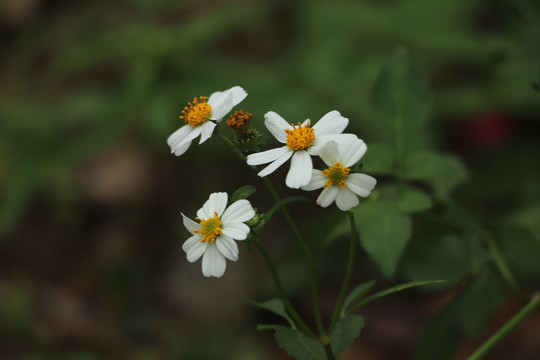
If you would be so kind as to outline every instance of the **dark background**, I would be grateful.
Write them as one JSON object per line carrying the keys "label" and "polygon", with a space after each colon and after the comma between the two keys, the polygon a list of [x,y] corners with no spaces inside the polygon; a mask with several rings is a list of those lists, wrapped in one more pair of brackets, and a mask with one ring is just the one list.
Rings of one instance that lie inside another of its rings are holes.
{"label": "dark background", "polygon": [[[180,211],[192,217],[212,191],[233,191],[246,184],[256,185],[255,206],[266,209],[272,204],[259,179],[215,137],[178,158],[171,155],[165,139],[182,124],[179,111],[194,97],[240,85],[250,94],[239,107],[254,113],[253,125],[263,130],[262,114],[272,109],[292,121],[315,120],[335,108],[351,120],[348,131],[356,133],[369,144],[376,135],[366,106],[377,71],[397,46],[403,46],[428,79],[433,99],[429,126],[436,148],[457,154],[469,170],[469,178],[453,195],[482,219],[517,219],[533,242],[540,243],[539,130],[539,98],[538,17],[509,1],[398,1],[170,1],[120,0],[116,1],[0,0],[0,358],[29,360],[160,359],[217,359],[258,360],[288,358],[274,343],[271,332],[256,332],[256,324],[280,321],[244,303],[242,295],[262,301],[277,296],[260,255],[241,246],[240,262],[230,263],[223,279],[203,279],[199,262],[189,265],[180,246],[189,235],[181,223]],[[360,338],[342,359],[412,359],[420,328],[430,316],[462,290],[459,285],[441,292],[412,290],[372,304],[363,311],[367,324]],[[325,245],[320,235],[329,231],[340,212],[299,204],[290,207],[313,250],[321,283],[321,304],[325,318],[329,317],[338,292],[346,258],[347,241]],[[277,215],[262,237],[276,262],[294,301],[306,316],[311,314],[306,269],[295,241],[281,218]],[[540,359],[539,316],[534,315],[493,353],[491,359]],[[456,359],[463,359],[522,306],[509,293],[490,321],[482,339],[460,337]],[[362,252],[355,282],[381,277],[375,264]],[[538,267],[523,270],[517,275],[528,289],[538,289]],[[270,176],[283,194],[298,194],[283,187],[284,170]],[[406,274],[379,283],[378,289],[407,279]],[[539,255],[525,251],[527,265]]]}

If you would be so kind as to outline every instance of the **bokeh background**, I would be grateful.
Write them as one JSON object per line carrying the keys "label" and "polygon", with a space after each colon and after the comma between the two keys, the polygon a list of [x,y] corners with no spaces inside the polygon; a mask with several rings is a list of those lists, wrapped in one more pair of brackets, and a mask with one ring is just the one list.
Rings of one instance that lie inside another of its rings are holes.
{"label": "bokeh background", "polygon": [[[256,332],[256,324],[280,321],[242,301],[242,295],[261,301],[277,296],[260,255],[241,246],[240,262],[230,264],[223,279],[203,279],[199,263],[189,265],[180,246],[189,235],[181,224],[180,210],[191,217],[213,191],[231,192],[248,183],[259,188],[251,200],[264,210],[272,204],[259,179],[216,137],[178,157],[171,155],[165,139],[183,123],[178,117],[183,106],[194,97],[240,85],[250,94],[239,107],[254,113],[253,125],[264,131],[262,114],[272,109],[294,122],[318,118],[335,108],[351,120],[349,127],[369,144],[377,137],[367,106],[375,76],[395,48],[403,47],[428,80],[432,93],[429,133],[436,148],[458,155],[467,169],[468,177],[452,195],[487,222],[513,218],[520,230],[520,248],[513,247],[515,231],[503,239],[502,249],[512,253],[517,276],[529,290],[539,288],[540,201],[539,121],[540,99],[539,12],[532,1],[489,0],[290,1],[218,1],[116,0],[112,1],[2,0],[0,4],[0,359],[30,360],[161,359],[214,359],[261,360],[289,358],[275,344],[271,332]],[[435,291],[413,290],[365,307],[366,328],[360,338],[342,359],[411,359],[418,355],[418,338],[428,318],[463,289],[459,286]],[[321,282],[321,306],[328,319],[339,289],[348,247],[346,241],[329,243],[324,238],[340,215],[335,209],[326,212],[313,205],[295,204],[290,209],[309,240]],[[311,314],[306,270],[299,251],[285,223],[277,214],[262,235],[295,302],[305,315]],[[540,359],[539,318],[536,314],[503,343],[491,359]],[[377,278],[379,289],[420,276],[411,263],[423,258],[414,249],[414,234],[395,279],[384,279],[371,259],[362,252],[355,281]],[[522,305],[508,293],[489,320],[486,330],[476,337],[459,336],[454,359],[463,359]],[[270,176],[283,195],[299,195],[283,187],[284,170]],[[430,277],[429,265],[420,274]],[[438,258],[432,265],[449,264]]]}

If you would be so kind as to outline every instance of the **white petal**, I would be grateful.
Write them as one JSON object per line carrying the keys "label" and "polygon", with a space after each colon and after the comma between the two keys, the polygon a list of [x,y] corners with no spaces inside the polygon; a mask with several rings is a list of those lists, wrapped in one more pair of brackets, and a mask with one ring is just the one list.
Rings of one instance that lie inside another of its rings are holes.
{"label": "white petal", "polygon": [[220,217],[223,212],[226,206],[228,197],[227,193],[223,192],[217,193],[212,193],[209,198],[204,204],[202,208],[198,210],[197,215],[198,219],[208,219],[214,216],[215,211]]}
{"label": "white petal", "polygon": [[356,174],[351,174],[347,177],[346,184],[348,188],[358,195],[363,197],[367,197],[371,192],[377,183],[376,179],[368,175],[359,173],[354,173]]}
{"label": "white petal", "polygon": [[204,242],[198,241],[196,243],[192,244],[191,245],[187,252],[187,260],[190,262],[194,262],[198,260],[206,251],[208,248],[208,242]]}
{"label": "white petal", "polygon": [[237,261],[239,252],[238,246],[234,240],[227,236],[220,235],[216,240],[216,244],[218,249],[223,256],[232,261]]}
{"label": "white petal", "polygon": [[333,202],[334,202],[337,196],[339,187],[334,186],[329,186],[322,191],[317,200],[316,203],[322,207],[327,207]]}
{"label": "white petal", "polygon": [[191,232],[198,230],[201,227],[200,224],[192,220],[186,216],[182,213],[181,214],[183,218],[183,223],[187,230]]}
{"label": "white petal", "polygon": [[275,171],[275,170],[289,159],[294,153],[294,151],[286,147],[283,147],[287,150],[283,155],[267,166],[262,170],[258,173],[258,176],[263,177],[268,175]]}
{"label": "white petal", "polygon": [[313,167],[312,161],[310,156],[306,150],[300,150],[302,151],[297,151],[293,154],[289,171],[286,178],[286,184],[288,187],[297,189],[308,184],[311,179]]}
{"label": "white petal", "polygon": [[208,121],[201,125],[200,124],[201,130],[201,138],[199,144],[201,144],[211,137],[215,127],[218,125],[212,121]]}
{"label": "white petal", "polygon": [[341,115],[339,112],[334,110],[326,114],[312,127],[315,133],[315,137],[331,134],[341,134],[348,124],[349,120]]}
{"label": "white petal", "polygon": [[356,138],[349,138],[343,142],[340,147],[340,160],[345,167],[350,167],[359,161],[363,156],[367,150],[367,147],[363,140]]}
{"label": "white petal", "polygon": [[247,160],[247,165],[258,165],[268,163],[273,161],[284,155],[290,149],[286,146],[282,147],[268,150],[261,152],[248,155]]}
{"label": "white petal", "polygon": [[251,219],[255,216],[255,212],[251,205],[249,201],[245,199],[242,199],[235,202],[228,207],[225,211],[221,217],[222,224],[225,225],[228,223],[235,223],[239,222],[241,223],[247,221]]}
{"label": "white petal", "polygon": [[339,144],[340,135],[338,134],[332,134],[330,135],[318,136],[313,142],[311,146],[307,149],[311,156],[318,156],[324,147],[328,142],[333,141],[337,142]]}
{"label": "white petal", "polygon": [[274,112],[270,111],[264,115],[265,121],[265,125],[270,132],[278,141],[282,143],[286,143],[287,138],[287,134],[284,129],[292,129],[294,128],[281,117],[281,116]]}
{"label": "white petal", "polygon": [[224,273],[226,269],[226,259],[219,251],[216,244],[210,244],[204,254],[202,262],[202,271],[204,276],[209,277],[221,277]]}
{"label": "white petal", "polygon": [[303,189],[301,190],[310,191],[315,190],[320,188],[323,187],[328,179],[324,176],[320,170],[318,170],[314,169],[312,172],[312,176],[310,181],[307,185],[300,187]]}
{"label": "white petal", "polygon": [[321,150],[319,155],[326,165],[331,166],[335,166],[336,162],[340,161],[340,155],[338,143],[334,141],[330,141],[326,143],[326,144]]}
{"label": "white petal", "polygon": [[352,191],[347,188],[342,189],[340,188],[339,187],[336,199],[336,204],[339,209],[343,211],[347,211],[354,207],[358,205],[359,201],[357,196]]}
{"label": "white petal", "polygon": [[220,99],[224,94],[226,95],[227,90],[223,91],[217,91],[211,94],[208,99],[207,102],[211,105],[217,103],[218,99]]}
{"label": "white petal", "polygon": [[[202,126],[194,126],[194,127],[187,125],[187,126],[186,130],[176,137],[174,142],[171,143],[171,152],[182,146],[191,141],[201,134],[202,130]],[[179,130],[181,130],[186,127],[184,125],[184,127]]]}
{"label": "white petal", "polygon": [[246,98],[248,94],[247,93],[243,88],[239,86],[236,86],[228,90],[231,91],[233,95],[233,106],[235,106],[237,105]]}
{"label": "white petal", "polygon": [[223,234],[233,239],[241,241],[246,239],[248,234],[250,230],[249,226],[243,223],[239,222],[234,222],[236,223],[231,223],[223,224],[223,226],[222,230]]}
{"label": "white petal", "polygon": [[176,156],[180,156],[184,154],[189,148],[192,142],[193,141],[190,141],[181,146],[174,148],[174,151],[173,151]]}
{"label": "white petal", "polygon": [[177,143],[182,139],[190,132],[192,131],[192,127],[188,124],[185,124],[185,125],[176,130],[174,133],[169,136],[167,140],[167,144],[173,148],[173,144]]}
{"label": "white petal", "polygon": [[199,243],[202,238],[199,234],[195,235],[194,235],[185,241],[182,246],[183,252],[184,250],[187,254],[191,248],[198,243]]}
{"label": "white petal", "polygon": [[225,115],[231,111],[234,105],[233,100],[233,92],[227,91],[215,98],[215,102],[212,103],[208,102],[212,108],[212,111],[209,119],[218,121],[222,119]]}
{"label": "white petal", "polygon": [[224,95],[224,94],[227,95],[227,93],[231,92],[233,96],[233,104],[234,106],[238,104],[242,101],[247,97],[247,93],[243,88],[239,86],[235,86],[235,87],[229,89],[221,92],[222,91],[215,92],[211,94],[208,100],[208,102],[211,106],[216,103],[218,98]]}

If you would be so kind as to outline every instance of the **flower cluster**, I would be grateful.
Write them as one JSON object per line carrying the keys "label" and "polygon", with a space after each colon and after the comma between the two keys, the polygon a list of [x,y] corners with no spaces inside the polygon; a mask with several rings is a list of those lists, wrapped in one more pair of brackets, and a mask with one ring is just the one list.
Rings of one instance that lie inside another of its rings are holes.
{"label": "flower cluster", "polygon": [[[268,164],[257,173],[261,177],[268,176],[290,159],[290,166],[285,181],[286,185],[290,188],[309,191],[324,188],[317,199],[317,204],[325,208],[335,202],[340,211],[348,211],[359,204],[358,196],[367,198],[375,186],[377,181],[369,175],[358,173],[351,173],[351,169],[363,156],[367,150],[366,144],[355,135],[342,133],[350,121],[335,110],[329,112],[312,125],[310,120],[295,124],[287,122],[283,117],[271,111],[264,115],[265,125],[270,133],[282,146],[264,151],[252,153],[247,156],[247,164],[253,166]],[[202,255],[202,272],[205,277],[222,277],[226,268],[226,259],[235,262],[238,258],[238,247],[235,241],[246,240],[251,229],[246,223],[257,215],[248,200],[239,200],[227,206],[228,197],[226,193],[212,193],[208,200],[198,212],[195,222],[182,214],[184,225],[193,235],[182,245],[189,262],[197,261]],[[241,87],[236,86],[221,92],[215,92],[208,97],[195,98],[184,108],[180,117],[187,123],[171,135],[167,141],[172,153],[179,156],[186,152],[194,139],[200,135],[200,144],[210,138],[216,126],[233,108],[246,98],[247,94]],[[248,128],[253,115],[242,110],[231,115],[226,123],[237,132],[236,144],[241,145],[239,151],[256,151],[261,142],[258,130]],[[312,157],[320,157],[327,168],[320,170],[314,169]]]}

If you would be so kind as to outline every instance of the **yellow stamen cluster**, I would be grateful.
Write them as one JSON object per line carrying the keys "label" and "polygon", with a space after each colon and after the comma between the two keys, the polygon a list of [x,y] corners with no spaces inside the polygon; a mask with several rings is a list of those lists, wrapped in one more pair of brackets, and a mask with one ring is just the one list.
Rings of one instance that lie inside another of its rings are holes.
{"label": "yellow stamen cluster", "polygon": [[287,133],[287,145],[290,149],[295,150],[302,150],[308,148],[312,144],[315,139],[315,134],[312,128],[309,127],[309,123],[302,127],[300,123],[298,123],[297,127],[292,123],[293,129],[287,129],[283,130]]}
{"label": "yellow stamen cluster", "polygon": [[212,108],[207,102],[207,97],[200,97],[199,99],[195,98],[193,99],[193,103],[189,102],[187,106],[182,110],[183,115],[178,116],[183,119],[191,126],[196,126],[201,124],[209,120],[211,114]]}
{"label": "yellow stamen cluster", "polygon": [[322,171],[323,175],[328,178],[323,188],[333,185],[339,186],[342,189],[346,187],[346,179],[349,175],[350,169],[346,167],[342,167],[341,162],[336,162],[334,166]]}
{"label": "yellow stamen cluster", "polygon": [[202,236],[201,242],[210,242],[210,243],[214,242],[217,237],[222,233],[222,224],[218,215],[215,211],[214,216],[208,219],[202,219],[196,218],[196,220],[200,221],[201,227],[197,230],[192,231],[195,233],[201,234]]}
{"label": "yellow stamen cluster", "polygon": [[241,131],[243,130],[248,126],[251,119],[253,115],[251,113],[245,112],[242,110],[240,110],[231,115],[227,121],[226,120],[226,125],[227,125],[237,131]]}

